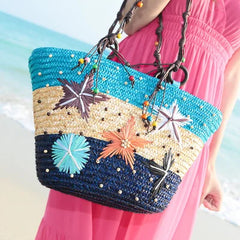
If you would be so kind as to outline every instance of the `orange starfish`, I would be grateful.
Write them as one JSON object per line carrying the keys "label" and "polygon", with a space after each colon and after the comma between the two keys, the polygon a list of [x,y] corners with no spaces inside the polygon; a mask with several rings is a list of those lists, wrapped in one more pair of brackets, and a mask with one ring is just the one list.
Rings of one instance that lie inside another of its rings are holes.
{"label": "orange starfish", "polygon": [[111,141],[103,150],[100,154],[100,155],[97,159],[105,158],[109,156],[111,157],[114,155],[121,155],[125,161],[127,165],[129,164],[132,170],[135,159],[134,156],[134,148],[135,150],[137,146],[143,148],[146,144],[151,143],[153,142],[148,141],[137,136],[134,130],[135,120],[133,116],[132,116],[124,127],[121,128],[119,132],[115,131],[113,131],[105,132],[101,135],[109,141]]}

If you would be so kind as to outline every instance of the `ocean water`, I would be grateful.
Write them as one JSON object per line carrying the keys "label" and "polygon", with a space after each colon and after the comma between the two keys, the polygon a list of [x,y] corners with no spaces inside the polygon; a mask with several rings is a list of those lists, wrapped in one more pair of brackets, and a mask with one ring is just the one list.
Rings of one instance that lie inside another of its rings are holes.
{"label": "ocean water", "polygon": [[[33,49],[42,46],[49,46],[74,49],[86,51],[90,50],[91,45],[47,29],[0,12],[0,102],[0,114],[3,114],[13,119],[30,131],[34,130],[32,110],[32,93],[30,76],[28,70],[28,59]],[[221,211],[217,213],[209,211],[202,207],[200,208],[240,227],[240,176],[239,172],[240,166],[240,102],[238,99],[228,124],[222,145],[219,154],[216,165],[217,171],[224,193],[223,203]]]}

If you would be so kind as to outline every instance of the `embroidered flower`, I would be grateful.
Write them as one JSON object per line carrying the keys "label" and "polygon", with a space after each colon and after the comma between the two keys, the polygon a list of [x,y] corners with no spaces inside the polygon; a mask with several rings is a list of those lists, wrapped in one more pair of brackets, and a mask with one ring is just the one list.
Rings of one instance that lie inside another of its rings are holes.
{"label": "embroidered flower", "polygon": [[168,172],[172,165],[174,161],[172,151],[171,153],[171,148],[165,155],[163,159],[163,167],[160,166],[160,165],[155,162],[151,160],[147,162],[148,167],[151,173],[158,176],[160,177],[154,182],[154,185],[152,193],[152,197],[159,193],[160,189],[164,186],[164,181],[169,172]]}
{"label": "embroidered flower", "polygon": [[90,110],[89,106],[92,102],[94,104],[99,102],[108,100],[110,98],[105,95],[100,93],[97,93],[94,98],[94,94],[91,88],[93,87],[93,73],[89,73],[91,74],[86,74],[85,79],[80,84],[76,82],[72,81],[70,81],[70,82],[65,79],[58,79],[58,81],[62,83],[62,87],[64,92],[64,96],[60,100],[55,106],[54,110],[61,108],[76,107],[81,115],[83,119],[85,119],[89,118],[89,114]]}
{"label": "embroidered flower", "polygon": [[59,168],[60,171],[72,174],[76,173],[80,173],[80,172],[85,166],[89,157],[90,146],[85,137],[73,134],[64,134],[60,138],[56,140],[52,146],[52,157],[54,160],[54,165]]}
{"label": "embroidered flower", "polygon": [[108,140],[111,141],[103,150],[98,158],[98,159],[105,158],[109,156],[111,157],[114,155],[121,155],[122,157],[125,161],[127,165],[129,164],[132,170],[135,159],[134,156],[134,150],[138,147],[143,148],[145,144],[151,143],[151,142],[141,138],[137,136],[134,130],[135,120],[133,116],[128,121],[126,125],[119,130],[121,131],[113,131],[105,132],[101,135]]}
{"label": "embroidered flower", "polygon": [[154,111],[159,112],[159,116],[161,120],[159,124],[159,126],[158,130],[163,130],[167,129],[171,132],[171,136],[173,136],[174,140],[176,140],[181,146],[181,136],[178,128],[181,126],[183,126],[190,123],[191,119],[184,116],[179,112],[179,109],[176,101],[175,100],[169,109],[163,108],[159,108],[158,106],[154,105],[153,107]]}

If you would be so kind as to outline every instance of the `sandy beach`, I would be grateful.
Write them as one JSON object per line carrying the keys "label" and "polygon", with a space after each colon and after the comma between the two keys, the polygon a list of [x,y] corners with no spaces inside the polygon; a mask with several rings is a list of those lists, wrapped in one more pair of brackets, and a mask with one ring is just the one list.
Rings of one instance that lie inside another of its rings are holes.
{"label": "sandy beach", "polygon": [[[1,176],[0,186],[3,190],[0,197],[0,211],[1,215],[0,222],[0,240],[30,240],[34,239],[46,205],[49,189],[41,185],[38,181],[35,171],[34,146],[34,134],[31,132],[25,129],[18,123],[0,114],[1,134],[0,142],[1,146]],[[214,239],[223,240],[231,240],[240,239],[240,228],[207,213],[199,209],[192,236],[192,240]]]}

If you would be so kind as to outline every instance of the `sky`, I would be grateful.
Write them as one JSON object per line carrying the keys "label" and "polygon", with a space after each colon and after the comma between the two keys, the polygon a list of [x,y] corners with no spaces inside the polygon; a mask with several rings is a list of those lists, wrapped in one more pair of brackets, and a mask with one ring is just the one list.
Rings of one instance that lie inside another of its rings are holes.
{"label": "sky", "polygon": [[106,35],[110,26],[114,20],[123,0],[103,0],[99,1],[95,0],[40,0],[0,0],[0,11],[2,11],[29,21],[48,28],[65,34],[89,43],[94,44],[101,38]]}

